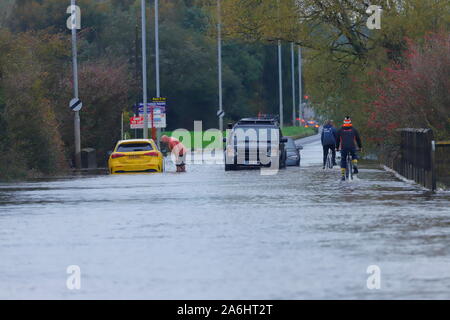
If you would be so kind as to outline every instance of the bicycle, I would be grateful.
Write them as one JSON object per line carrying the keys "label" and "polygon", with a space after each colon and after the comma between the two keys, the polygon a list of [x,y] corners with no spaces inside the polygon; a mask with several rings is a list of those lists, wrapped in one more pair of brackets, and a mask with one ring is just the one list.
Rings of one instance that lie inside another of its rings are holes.
{"label": "bicycle", "polygon": [[346,163],[347,163],[345,175],[346,180],[353,180],[353,159],[351,153],[349,153],[347,154]]}
{"label": "bicycle", "polygon": [[[354,171],[353,158],[351,152],[348,152],[346,158],[346,167],[345,176],[345,180],[353,180],[355,175]],[[361,151],[361,149],[358,149],[354,151],[356,152],[357,151]],[[342,150],[340,150],[341,152],[342,155]]]}

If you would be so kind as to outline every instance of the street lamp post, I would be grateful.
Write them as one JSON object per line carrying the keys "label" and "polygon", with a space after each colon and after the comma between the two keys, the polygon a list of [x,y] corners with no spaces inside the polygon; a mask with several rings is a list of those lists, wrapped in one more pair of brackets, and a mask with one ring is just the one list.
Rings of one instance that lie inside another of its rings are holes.
{"label": "street lamp post", "polygon": [[293,111],[292,118],[292,125],[295,126],[296,120],[296,104],[295,75],[295,67],[294,48],[294,44],[295,43],[291,42],[291,70],[292,90],[292,98],[293,106],[292,113]]}
{"label": "street lamp post", "polygon": [[[155,8],[155,60],[156,66],[155,71],[156,69],[156,97],[159,98],[161,97],[160,90],[160,73],[159,40],[159,1],[155,0],[155,4],[154,2]],[[152,137],[154,139],[156,138],[156,142],[159,146],[160,133],[160,129],[159,127],[156,131],[156,137],[155,136],[155,128],[153,128],[154,124],[152,120]],[[152,113],[152,118],[153,120],[153,111]]]}
{"label": "street lamp post", "polygon": [[141,0],[141,9],[142,31],[142,69],[143,77],[142,75],[143,85],[143,102],[144,118],[143,125],[144,123],[143,134],[143,138],[148,140],[148,118],[147,95],[147,63],[146,40],[146,15],[145,0]]}
{"label": "street lamp post", "polygon": [[[77,45],[77,28],[76,23],[72,23],[72,57],[73,79],[73,94],[75,99],[78,99],[78,68]],[[75,111],[74,120],[74,125],[75,147],[75,166],[77,169],[81,169],[81,144],[80,121],[80,111]],[[75,14],[74,20],[80,19],[76,15],[80,13],[75,9],[76,5],[76,0],[71,0],[70,3],[73,11],[72,16]]]}
{"label": "street lamp post", "polygon": [[302,102],[303,98],[302,91],[302,61],[301,50],[301,46],[298,46],[298,68],[299,86],[299,118],[302,119],[303,119],[303,107]]}
{"label": "street lamp post", "polygon": [[[281,40],[278,40],[278,64],[279,84],[279,114],[280,126],[282,129],[283,125],[283,93],[282,72],[282,47]],[[278,26],[280,23],[280,7],[279,0],[277,0],[277,6]]]}
{"label": "street lamp post", "polygon": [[217,5],[218,23],[217,27],[218,33],[218,73],[219,95],[219,128],[220,132],[223,132],[223,117],[222,113],[223,109],[223,96],[222,87],[222,51],[221,30],[221,0],[217,0]]}
{"label": "street lamp post", "polygon": [[283,96],[282,69],[282,49],[281,40],[278,40],[278,57],[279,85],[279,113],[280,127],[283,127]]}
{"label": "street lamp post", "polygon": [[[74,98],[77,99],[79,98],[78,82],[78,74],[77,51],[77,28],[76,24],[72,23],[71,33],[72,35],[72,54],[73,76],[73,80]],[[76,111],[74,115],[74,129],[75,151],[75,165],[77,169],[81,169],[81,145],[80,122],[80,116],[79,111]],[[74,9],[76,5],[76,0],[71,0],[71,8],[75,11],[75,15],[79,13]],[[80,18],[75,16],[75,20],[76,19]]]}

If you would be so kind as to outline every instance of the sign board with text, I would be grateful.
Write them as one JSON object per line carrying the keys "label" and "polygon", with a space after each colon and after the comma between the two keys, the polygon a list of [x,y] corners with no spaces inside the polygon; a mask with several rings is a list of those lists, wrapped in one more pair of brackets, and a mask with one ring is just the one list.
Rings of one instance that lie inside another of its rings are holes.
{"label": "sign board with text", "polygon": [[[149,123],[149,128],[166,128],[166,98],[153,98],[151,103],[147,103],[147,108]],[[130,120],[130,125],[131,129],[142,129],[143,125],[144,107],[142,103],[138,106],[139,117],[132,117]],[[142,122],[139,122],[138,118],[142,120]]]}
{"label": "sign board with text", "polygon": [[[159,111],[155,109],[154,111],[153,120],[153,127],[156,128],[166,128],[165,113],[159,113]],[[138,117],[131,117],[130,120],[130,129],[143,129],[144,127],[144,116],[140,116]],[[148,116],[148,128],[152,128],[152,116],[150,113]]]}

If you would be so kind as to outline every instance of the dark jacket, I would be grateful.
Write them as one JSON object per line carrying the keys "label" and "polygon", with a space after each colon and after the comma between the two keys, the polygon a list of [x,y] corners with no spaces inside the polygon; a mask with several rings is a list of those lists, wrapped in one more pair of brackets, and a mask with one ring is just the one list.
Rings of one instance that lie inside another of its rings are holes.
{"label": "dark jacket", "polygon": [[344,127],[344,126],[338,131],[337,136],[337,148],[341,150],[344,149],[348,150],[350,149],[354,149],[357,147],[358,149],[362,149],[362,145],[360,137],[358,132],[355,128],[351,127]]}
{"label": "dark jacket", "polygon": [[321,139],[322,145],[327,146],[332,145],[336,145],[337,139],[337,130],[331,125],[325,125],[322,130],[321,137]]}

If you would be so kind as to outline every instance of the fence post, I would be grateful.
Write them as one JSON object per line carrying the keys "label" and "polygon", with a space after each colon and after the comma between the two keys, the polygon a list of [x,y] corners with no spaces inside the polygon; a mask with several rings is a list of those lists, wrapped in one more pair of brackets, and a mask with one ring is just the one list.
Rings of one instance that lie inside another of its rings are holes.
{"label": "fence post", "polygon": [[431,143],[431,188],[434,192],[436,189],[436,181],[435,162],[435,140],[432,140]]}

